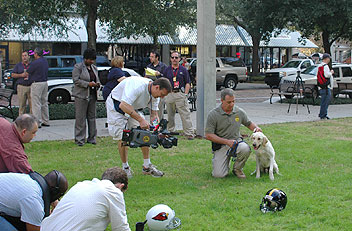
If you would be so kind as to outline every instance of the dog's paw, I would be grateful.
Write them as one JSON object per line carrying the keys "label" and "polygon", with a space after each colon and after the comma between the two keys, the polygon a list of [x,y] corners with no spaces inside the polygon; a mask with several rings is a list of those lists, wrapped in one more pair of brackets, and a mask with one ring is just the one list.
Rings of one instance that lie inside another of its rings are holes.
{"label": "dog's paw", "polygon": [[274,176],[269,176],[270,180],[274,181],[272,180],[274,180]]}
{"label": "dog's paw", "polygon": [[256,175],[256,178],[259,179],[260,177],[260,175]]}

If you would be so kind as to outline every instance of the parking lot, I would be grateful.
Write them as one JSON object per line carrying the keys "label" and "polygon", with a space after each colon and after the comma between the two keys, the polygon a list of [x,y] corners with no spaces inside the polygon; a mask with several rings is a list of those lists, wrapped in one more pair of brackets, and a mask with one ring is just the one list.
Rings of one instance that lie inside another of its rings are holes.
{"label": "parking lot", "polygon": [[[267,101],[270,97],[270,89],[266,84],[248,83],[239,83],[235,91],[236,95],[236,102],[241,103],[258,103]],[[12,101],[12,105],[17,106],[19,105],[17,95],[13,95]],[[220,102],[220,94],[221,90],[219,90],[216,95],[217,97],[217,102]]]}

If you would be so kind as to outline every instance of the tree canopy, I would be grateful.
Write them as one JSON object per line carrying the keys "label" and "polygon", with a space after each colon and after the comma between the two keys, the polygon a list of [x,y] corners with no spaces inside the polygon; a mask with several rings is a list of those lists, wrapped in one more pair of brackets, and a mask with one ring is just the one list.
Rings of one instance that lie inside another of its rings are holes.
{"label": "tree canopy", "polygon": [[286,6],[288,14],[291,15],[292,22],[296,29],[302,32],[302,36],[308,37],[313,36],[317,39],[322,38],[324,50],[327,53],[331,53],[330,50],[331,45],[338,39],[343,39],[352,40],[352,6],[350,0],[331,0],[327,1],[315,0],[306,1],[300,0],[299,1],[293,0],[289,0]]}
{"label": "tree canopy", "polygon": [[88,38],[88,47],[96,48],[96,21],[98,20],[108,26],[107,31],[112,41],[123,36],[142,35],[149,35],[156,39],[158,35],[169,34],[173,35],[178,25],[191,25],[195,23],[196,0],[179,0],[175,1],[167,0],[131,0],[127,1],[121,0],[38,0],[34,1],[30,0],[20,0],[16,1],[6,0],[0,0],[0,30],[1,34],[5,34],[11,29],[18,29],[23,34],[31,32],[33,29],[43,33],[51,32],[59,35],[63,35],[73,26],[67,24],[69,17],[80,16],[85,19]]}
{"label": "tree canopy", "polygon": [[6,36],[6,33],[11,29],[18,29],[22,34],[30,33],[34,29],[37,31],[44,33],[45,32],[61,34],[69,29],[71,25],[66,24],[66,19],[69,15],[67,13],[71,6],[70,2],[66,0],[48,0],[44,1],[18,0],[15,1],[11,0],[0,0],[0,36]]}
{"label": "tree canopy", "polygon": [[[156,43],[156,36],[168,34],[172,35],[176,32],[177,27],[181,25],[186,26],[195,24],[196,6],[196,1],[180,0],[176,1],[158,0],[146,0],[142,1],[138,0],[132,0],[128,1],[124,1],[122,8],[125,13],[122,18],[120,14],[109,15],[108,17],[102,16],[101,20],[109,24],[109,33],[111,37],[116,38],[123,36],[142,35],[148,35],[154,37],[154,43]],[[111,8],[102,7],[102,11],[103,15],[108,15],[112,10],[113,5]],[[117,12],[121,10],[121,6],[115,8]]]}
{"label": "tree canopy", "polygon": [[245,29],[252,37],[253,48],[252,71],[253,75],[257,75],[259,70],[258,68],[259,56],[259,45],[261,40],[268,40],[271,36],[273,31],[276,30],[277,32],[286,25],[287,21],[286,17],[278,17],[277,11],[280,6],[282,1],[278,0],[267,1],[263,0],[249,0],[245,1],[239,0],[217,0],[217,20],[219,23],[237,25]]}

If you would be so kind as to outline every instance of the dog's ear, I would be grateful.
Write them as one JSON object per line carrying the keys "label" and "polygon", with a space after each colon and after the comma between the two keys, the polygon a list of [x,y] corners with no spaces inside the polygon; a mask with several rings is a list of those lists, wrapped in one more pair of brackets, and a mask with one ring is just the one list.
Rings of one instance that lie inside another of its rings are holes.
{"label": "dog's ear", "polygon": [[268,141],[267,137],[265,136],[263,136],[263,146],[267,146],[266,145]]}

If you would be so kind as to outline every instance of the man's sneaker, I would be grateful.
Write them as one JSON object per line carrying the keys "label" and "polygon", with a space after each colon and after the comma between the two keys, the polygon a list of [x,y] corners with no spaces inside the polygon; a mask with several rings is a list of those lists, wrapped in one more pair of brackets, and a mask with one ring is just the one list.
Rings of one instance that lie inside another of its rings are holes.
{"label": "man's sneaker", "polygon": [[194,140],[194,136],[192,135],[186,135],[186,138],[189,140]]}
{"label": "man's sneaker", "polygon": [[161,177],[165,174],[164,173],[156,168],[157,167],[152,164],[149,164],[148,168],[145,168],[143,165],[142,173],[146,175],[152,175],[154,177]]}
{"label": "man's sneaker", "polygon": [[246,177],[242,170],[240,169],[233,169],[233,174],[239,178],[240,179],[245,179]]}
{"label": "man's sneaker", "polygon": [[126,173],[128,178],[132,178],[133,176],[133,172],[130,167],[126,167],[128,168],[123,168],[123,169]]}

